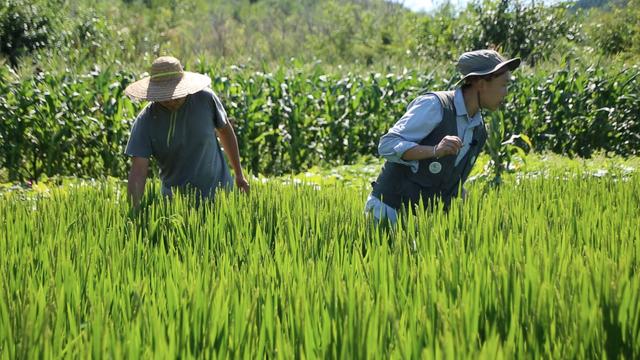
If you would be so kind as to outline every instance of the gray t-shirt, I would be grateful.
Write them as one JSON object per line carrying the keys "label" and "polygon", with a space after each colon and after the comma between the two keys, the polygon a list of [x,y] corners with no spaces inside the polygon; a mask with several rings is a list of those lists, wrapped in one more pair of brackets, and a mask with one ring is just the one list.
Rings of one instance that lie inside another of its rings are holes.
{"label": "gray t-shirt", "polygon": [[233,183],[227,164],[217,140],[215,130],[227,125],[227,115],[219,99],[211,89],[206,89],[186,97],[184,104],[177,111],[172,112],[155,102],[149,104],[143,109],[135,120],[125,152],[129,156],[148,158],[152,156],[158,161],[162,186],[162,194],[172,195],[172,188],[183,190],[194,188],[206,197],[212,197],[217,186],[231,187]]}

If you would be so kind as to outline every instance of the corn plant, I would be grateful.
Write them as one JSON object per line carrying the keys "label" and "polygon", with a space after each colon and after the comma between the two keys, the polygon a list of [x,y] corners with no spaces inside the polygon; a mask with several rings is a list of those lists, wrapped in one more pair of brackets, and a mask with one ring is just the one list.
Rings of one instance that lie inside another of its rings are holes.
{"label": "corn plant", "polygon": [[513,160],[513,155],[518,155],[519,159],[525,160],[526,150],[530,149],[532,145],[528,136],[524,134],[515,134],[509,135],[506,129],[507,122],[502,112],[498,112],[490,115],[484,119],[488,119],[488,136],[485,148],[491,159],[486,167],[484,176],[491,176],[489,184],[493,186],[501,185],[502,181],[503,172],[510,170],[510,166]]}
{"label": "corn plant", "polygon": [[[338,165],[355,163],[362,155],[376,156],[378,139],[402,116],[408,103],[424,90],[446,90],[456,78],[450,69],[427,74],[407,70],[395,73],[345,73],[326,72],[319,65],[289,69],[280,66],[272,72],[254,70],[238,66],[218,70],[202,61],[196,70],[212,77],[212,86],[222,99],[236,128],[243,164],[250,172],[277,175],[300,172],[317,165]],[[44,176],[67,175],[96,178],[107,175],[124,178],[128,167],[127,158],[122,155],[133,120],[144,104],[132,103],[123,94],[123,89],[137,77],[132,74],[112,67],[96,68],[86,74],[75,74],[71,71],[57,72],[40,71],[35,76],[21,78],[6,70],[0,71],[0,137],[4,140],[0,145],[0,167],[7,169],[9,180],[37,180]],[[504,134],[522,134],[529,137],[534,151],[549,150],[565,155],[588,157],[594,152],[603,150],[621,155],[636,155],[640,146],[640,126],[635,117],[640,110],[640,84],[638,67],[606,69],[600,65],[584,68],[567,64],[564,68],[550,72],[514,73],[517,78],[504,106],[500,120],[504,125]],[[513,150],[500,149],[496,143],[490,151],[506,153]],[[509,137],[498,134],[498,143],[504,142]]]}

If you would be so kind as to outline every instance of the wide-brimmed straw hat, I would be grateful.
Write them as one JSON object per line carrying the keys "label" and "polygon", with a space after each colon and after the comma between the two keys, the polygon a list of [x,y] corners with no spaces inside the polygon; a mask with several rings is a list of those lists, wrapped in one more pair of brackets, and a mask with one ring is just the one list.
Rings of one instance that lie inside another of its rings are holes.
{"label": "wide-brimmed straw hat", "polygon": [[166,101],[181,98],[207,88],[210,84],[211,80],[208,76],[201,74],[192,72],[184,71],[182,66],[179,60],[170,56],[164,56],[156,59],[151,66],[150,76],[144,78],[131,84],[125,89],[125,93],[132,98],[137,100],[160,101]]}
{"label": "wide-brimmed straw hat", "polygon": [[506,59],[497,52],[493,50],[488,50],[479,50],[463,53],[458,60],[455,68],[464,76],[455,84],[457,86],[468,78],[474,76],[486,76],[497,72],[506,67],[510,71],[512,71],[519,67],[521,60],[520,58]]}

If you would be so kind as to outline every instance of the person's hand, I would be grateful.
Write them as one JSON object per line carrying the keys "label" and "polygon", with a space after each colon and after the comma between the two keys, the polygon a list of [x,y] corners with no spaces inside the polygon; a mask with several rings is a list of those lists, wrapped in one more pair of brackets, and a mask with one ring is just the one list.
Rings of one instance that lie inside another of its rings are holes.
{"label": "person's hand", "polygon": [[240,177],[236,177],[235,182],[236,185],[241,192],[246,193],[248,194],[250,190],[250,186],[248,182],[244,177],[245,176],[238,176]]}
{"label": "person's hand", "polygon": [[455,136],[446,136],[435,146],[435,153],[437,158],[450,155],[457,155],[462,147],[463,145],[462,141],[459,137]]}

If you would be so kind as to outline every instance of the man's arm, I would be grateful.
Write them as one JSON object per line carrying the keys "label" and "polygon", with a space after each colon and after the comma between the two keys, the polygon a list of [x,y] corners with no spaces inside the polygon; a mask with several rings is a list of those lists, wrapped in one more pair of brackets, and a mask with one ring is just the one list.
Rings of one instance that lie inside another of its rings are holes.
{"label": "man's arm", "polygon": [[235,133],[230,122],[220,128],[215,129],[228,157],[235,174],[235,182],[242,192],[249,192],[249,185],[247,181],[244,177],[240,161],[239,150]]}
{"label": "man's arm", "polygon": [[463,145],[462,140],[456,136],[445,136],[440,142],[440,143],[434,146],[418,145],[406,150],[402,156],[402,160],[420,160],[434,158],[438,158],[449,155],[457,155]]}
{"label": "man's arm", "polygon": [[443,113],[442,106],[435,95],[430,94],[428,95],[420,96],[410,103],[405,113],[384,136],[381,137],[378,146],[378,153],[388,161],[397,163],[409,166],[413,172],[417,172],[419,165],[418,160],[424,159],[433,154],[432,147],[425,148],[418,143],[427,136],[439,125],[442,120]]}
{"label": "man's arm", "polygon": [[133,207],[137,209],[139,206],[142,198],[144,194],[149,164],[149,158],[137,157],[133,156],[132,159],[132,164],[128,178],[128,197]]}

